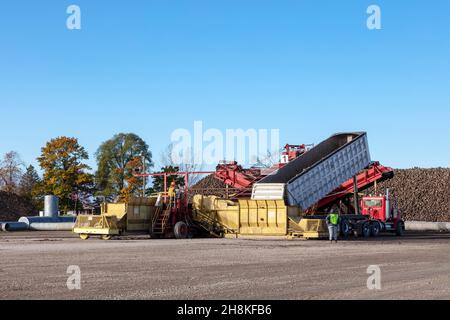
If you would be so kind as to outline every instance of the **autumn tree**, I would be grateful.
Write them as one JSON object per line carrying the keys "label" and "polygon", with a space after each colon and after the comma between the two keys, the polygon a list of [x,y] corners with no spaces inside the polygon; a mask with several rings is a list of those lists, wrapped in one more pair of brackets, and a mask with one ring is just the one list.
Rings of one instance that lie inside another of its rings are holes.
{"label": "autumn tree", "polygon": [[11,152],[6,153],[3,158],[0,162],[0,186],[3,191],[12,193],[17,191],[18,186],[22,173],[23,163],[18,153],[14,151],[9,151]]}
{"label": "autumn tree", "polygon": [[149,150],[149,147],[145,141],[135,134],[131,133],[119,133],[109,140],[101,144],[96,154],[98,169],[96,173],[95,180],[98,191],[97,194],[104,196],[110,200],[120,196],[131,194],[138,192],[137,186],[142,185],[142,178],[134,177],[134,168],[141,168],[145,158],[145,166],[147,169],[153,167],[152,154]]}
{"label": "autumn tree", "polygon": [[48,142],[42,149],[41,155],[38,159],[40,166],[44,172],[42,182],[40,186],[40,192],[44,194],[52,194],[59,197],[61,206],[63,210],[69,210],[75,208],[78,202],[78,195],[88,193],[93,189],[93,176],[86,171],[91,169],[84,161],[89,159],[88,154],[82,146],[80,146],[76,138],[62,137],[58,137]]}
{"label": "autumn tree", "polygon": [[136,157],[127,163],[125,170],[125,178],[126,182],[124,188],[120,191],[119,198],[122,201],[127,201],[130,197],[134,196],[138,197],[143,195],[145,193],[146,189],[143,178],[136,175],[138,173],[142,172],[143,165],[143,161],[142,157]]}

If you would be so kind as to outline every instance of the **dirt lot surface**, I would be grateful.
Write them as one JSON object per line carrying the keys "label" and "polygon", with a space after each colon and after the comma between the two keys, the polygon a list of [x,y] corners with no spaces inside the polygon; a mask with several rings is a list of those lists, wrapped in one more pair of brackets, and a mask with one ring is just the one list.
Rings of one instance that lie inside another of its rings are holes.
{"label": "dirt lot surface", "polygon": [[[108,241],[93,239],[84,242],[68,232],[47,233],[27,232],[23,233],[0,233],[0,299],[362,299],[450,299],[450,234],[409,234],[401,239],[391,236],[368,240],[349,240],[332,246],[328,241],[199,239],[189,240],[150,240],[144,236]],[[67,268],[72,265],[80,266],[82,290],[67,290]],[[369,265],[378,265],[381,269],[381,290],[368,290],[367,283]]]}

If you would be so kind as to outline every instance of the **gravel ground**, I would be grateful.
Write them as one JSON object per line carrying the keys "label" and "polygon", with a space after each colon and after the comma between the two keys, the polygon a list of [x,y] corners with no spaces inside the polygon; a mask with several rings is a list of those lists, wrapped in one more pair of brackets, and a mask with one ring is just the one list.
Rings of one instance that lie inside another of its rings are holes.
{"label": "gravel ground", "polygon": [[[67,232],[48,233],[26,232],[22,233],[0,233],[0,299],[264,299],[450,299],[450,234],[419,234],[411,233],[400,239],[393,236],[387,236],[377,239],[344,241],[332,246],[326,241],[278,240],[271,239],[261,240],[200,239],[188,240],[151,240],[142,235],[107,242],[95,239],[84,241]],[[75,264],[81,268],[82,290],[67,290],[67,267]],[[368,265],[378,265],[381,269],[381,290],[368,290],[366,285],[368,277],[367,271]]]}

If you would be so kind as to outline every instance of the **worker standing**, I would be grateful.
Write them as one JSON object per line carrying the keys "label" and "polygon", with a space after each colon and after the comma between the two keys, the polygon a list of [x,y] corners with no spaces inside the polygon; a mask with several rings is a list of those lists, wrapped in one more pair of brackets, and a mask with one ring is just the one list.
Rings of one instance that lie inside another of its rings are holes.
{"label": "worker standing", "polygon": [[168,196],[172,198],[174,198],[176,193],[176,184],[173,180],[173,183],[172,181],[168,190]]}
{"label": "worker standing", "polygon": [[174,204],[177,190],[176,182],[174,181],[172,182],[171,183],[167,193],[169,197],[169,204],[172,205]]}
{"label": "worker standing", "polygon": [[333,241],[338,242],[338,235],[339,229],[340,217],[337,211],[338,210],[332,210],[327,217],[326,220],[329,232],[329,238],[331,243],[333,243]]}

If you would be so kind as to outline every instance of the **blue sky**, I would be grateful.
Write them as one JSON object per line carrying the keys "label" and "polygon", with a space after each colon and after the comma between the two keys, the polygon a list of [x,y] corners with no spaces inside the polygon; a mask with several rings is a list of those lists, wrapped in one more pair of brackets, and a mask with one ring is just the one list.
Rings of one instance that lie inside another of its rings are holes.
{"label": "blue sky", "polygon": [[[157,161],[161,152],[170,142],[170,134],[177,128],[192,129],[195,120],[201,120],[206,128],[280,129],[281,143],[317,143],[338,131],[367,131],[373,159],[396,168],[450,166],[450,18],[450,2],[446,0],[378,1],[329,1],[197,0],[175,1],[160,0],[138,1],[30,1],[3,1],[0,12],[0,111],[0,154],[16,149],[27,163],[36,164],[35,160],[46,141],[59,135],[75,136],[91,155],[90,164],[95,167],[93,155],[99,144],[119,132],[135,132],[147,141]],[[71,31],[66,28],[66,8],[71,4],[79,4],[82,14],[82,29]],[[366,9],[371,4],[380,5],[382,12],[382,30],[368,30]]]}

